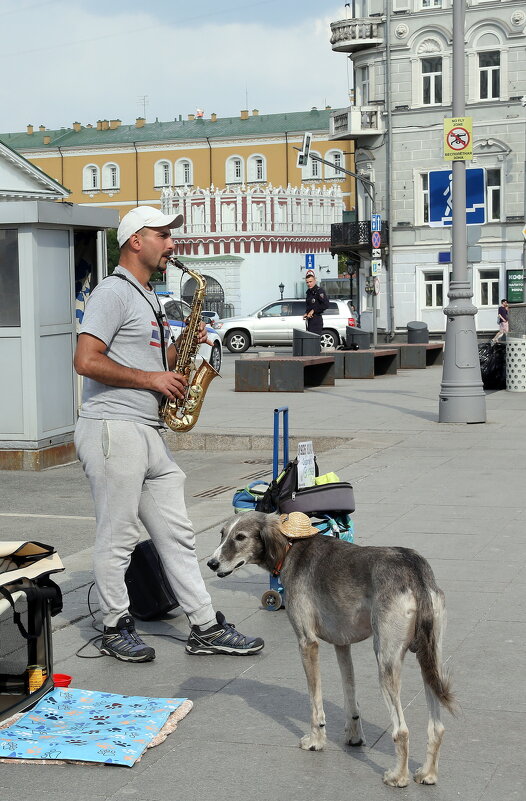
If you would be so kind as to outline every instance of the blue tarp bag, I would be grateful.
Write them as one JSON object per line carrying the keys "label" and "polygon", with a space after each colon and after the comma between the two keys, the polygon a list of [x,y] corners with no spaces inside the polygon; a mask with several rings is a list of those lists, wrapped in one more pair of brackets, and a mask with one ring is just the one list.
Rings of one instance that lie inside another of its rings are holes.
{"label": "blue tarp bag", "polygon": [[[264,481],[254,481],[242,489],[237,490],[234,494],[232,504],[236,513],[252,510],[255,510],[258,502],[263,497],[269,486],[269,483]],[[259,486],[262,489],[254,489]]]}

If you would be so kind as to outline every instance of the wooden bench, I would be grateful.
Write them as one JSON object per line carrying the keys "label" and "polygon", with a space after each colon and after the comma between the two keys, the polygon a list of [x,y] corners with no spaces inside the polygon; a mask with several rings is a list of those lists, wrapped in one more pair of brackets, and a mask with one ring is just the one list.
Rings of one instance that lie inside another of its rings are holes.
{"label": "wooden bench", "polygon": [[[443,364],[443,349],[444,343],[440,341],[426,343],[399,343],[397,342],[389,343],[389,348],[396,348],[398,351],[398,369],[423,369],[429,366]],[[381,348],[381,346],[376,347]]]}
{"label": "wooden bench", "polygon": [[333,386],[335,378],[334,354],[315,356],[274,356],[266,358],[240,359],[235,361],[235,392],[303,392],[306,386]]}
{"label": "wooden bench", "polygon": [[363,379],[388,374],[396,374],[399,357],[399,349],[389,347],[348,351],[335,351],[335,378],[343,378]]}

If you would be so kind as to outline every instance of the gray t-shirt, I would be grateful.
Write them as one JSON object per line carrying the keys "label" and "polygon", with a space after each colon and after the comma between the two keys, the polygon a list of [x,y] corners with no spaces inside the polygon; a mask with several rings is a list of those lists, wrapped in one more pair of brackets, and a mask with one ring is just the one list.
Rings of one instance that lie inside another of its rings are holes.
{"label": "gray t-shirt", "polygon": [[[152,309],[159,310],[160,304],[154,292],[146,290],[128,270],[120,266],[114,271],[124,275],[138,287],[141,294],[126,281],[112,276],[105,279],[96,287],[87,302],[80,333],[91,334],[106,344],[106,355],[120,365],[149,372],[164,370],[162,357],[160,328]],[[85,376],[83,384],[83,399],[80,416],[98,419],[118,419],[160,426],[158,408],[162,395],[152,390],[116,387],[103,384]],[[164,317],[164,335],[166,348],[170,340],[170,328]]]}

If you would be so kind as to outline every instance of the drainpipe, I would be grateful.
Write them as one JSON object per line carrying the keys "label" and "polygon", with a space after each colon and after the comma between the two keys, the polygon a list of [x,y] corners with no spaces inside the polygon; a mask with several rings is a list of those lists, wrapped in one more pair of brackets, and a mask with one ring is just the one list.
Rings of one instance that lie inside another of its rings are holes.
{"label": "drainpipe", "polygon": [[289,181],[289,164],[288,143],[288,133],[289,132],[285,131],[285,147],[286,169],[286,180],[285,184],[287,188]]}
{"label": "drainpipe", "polygon": [[64,185],[64,159],[62,151],[60,146],[56,145],[59,152],[61,160],[61,180],[60,182],[63,187]]}
{"label": "drainpipe", "polygon": [[139,207],[139,192],[138,169],[138,153],[137,149],[136,142],[132,142],[135,152],[135,171],[136,193],[136,206]]}
{"label": "drainpipe", "polygon": [[386,154],[386,202],[387,224],[388,252],[386,261],[388,314],[388,331],[389,339],[393,339],[395,332],[394,301],[394,287],[392,245],[392,203],[391,199],[392,189],[392,173],[393,153],[391,89],[391,47],[390,43],[391,21],[391,6],[390,1],[386,0],[386,19],[385,23],[386,41],[386,49],[385,102],[387,131]]}
{"label": "drainpipe", "polygon": [[206,136],[207,144],[208,142],[209,152],[209,187],[213,186],[212,185],[212,150],[210,141],[208,136]]}

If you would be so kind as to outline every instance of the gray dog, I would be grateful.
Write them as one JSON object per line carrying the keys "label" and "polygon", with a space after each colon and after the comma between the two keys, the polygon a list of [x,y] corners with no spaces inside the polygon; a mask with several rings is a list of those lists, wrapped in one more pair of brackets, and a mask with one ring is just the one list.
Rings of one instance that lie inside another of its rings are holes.
{"label": "gray dog", "polygon": [[397,762],[382,778],[387,785],[403,787],[409,783],[408,756],[409,735],[400,700],[402,662],[407,650],[414,652],[421,668],[429,714],[426,762],[414,774],[415,781],[424,784],[436,784],[439,752],[444,730],[440,717],[440,704],[455,714],[455,700],[441,662],[441,643],[445,620],[444,595],[437,585],[429,563],[416,552],[408,548],[359,546],[317,533],[305,539],[290,539],[283,531],[283,515],[248,512],[233,517],[223,526],[220,544],[207,565],[222,578],[246,564],[255,564],[274,574],[279,571],[286,596],[286,609],[297,637],[308,686],[311,708],[311,731],[300,740],[300,747],[307,750],[322,750],[326,741],[325,717],[322,700],[317,641],[323,640],[334,645],[342,678],[346,720],[345,741],[354,747],[365,744],[355,692],[354,673],[350,645],[371,637],[378,664],[380,687],[391,717]]}

